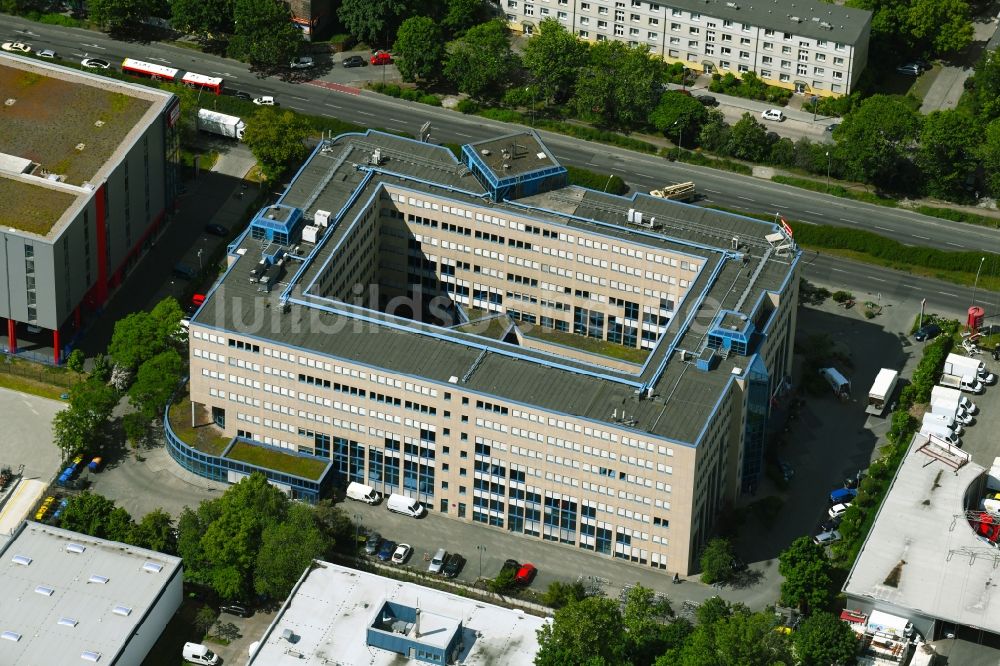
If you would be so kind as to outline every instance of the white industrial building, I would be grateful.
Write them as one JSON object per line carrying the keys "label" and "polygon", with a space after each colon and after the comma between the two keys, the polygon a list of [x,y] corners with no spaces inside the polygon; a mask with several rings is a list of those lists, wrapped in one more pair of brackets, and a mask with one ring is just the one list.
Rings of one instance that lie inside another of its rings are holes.
{"label": "white industrial building", "polygon": [[537,632],[548,620],[453,594],[315,560],[301,578],[267,630],[249,662],[249,666],[317,666],[335,663],[339,666],[395,666],[409,659],[432,664],[532,666],[538,649]]}
{"label": "white industrial building", "polygon": [[51,666],[88,663],[140,666],[182,601],[182,568],[180,558],[28,521],[0,549],[0,664],[7,666]]}

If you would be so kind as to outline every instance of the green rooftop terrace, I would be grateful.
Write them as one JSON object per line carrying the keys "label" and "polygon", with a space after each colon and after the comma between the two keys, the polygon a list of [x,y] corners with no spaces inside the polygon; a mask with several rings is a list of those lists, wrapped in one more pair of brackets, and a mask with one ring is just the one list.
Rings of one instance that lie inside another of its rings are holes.
{"label": "green rooftop terrace", "polygon": [[[0,178],[0,201],[5,202],[0,208],[0,226],[12,228],[21,231],[45,236],[76,198],[73,194],[54,190],[40,184],[36,185],[6,178]],[[0,147],[4,142],[0,137]]]}
{"label": "green rooftop terrace", "polygon": [[76,185],[89,181],[117,150],[125,138],[152,105],[151,100],[114,91],[100,84],[60,78],[12,66],[0,65],[0,89],[5,103],[0,107],[0,152],[31,160],[49,173],[63,175],[68,183]]}
{"label": "green rooftop terrace", "polygon": [[641,365],[646,362],[650,350],[638,349],[598,339],[536,326],[524,326],[521,330],[523,336],[533,338],[545,342],[572,348],[588,353],[612,358]]}
{"label": "green rooftop terrace", "polygon": [[279,451],[274,449],[238,441],[230,450],[226,458],[315,481],[320,479],[329,461]]}

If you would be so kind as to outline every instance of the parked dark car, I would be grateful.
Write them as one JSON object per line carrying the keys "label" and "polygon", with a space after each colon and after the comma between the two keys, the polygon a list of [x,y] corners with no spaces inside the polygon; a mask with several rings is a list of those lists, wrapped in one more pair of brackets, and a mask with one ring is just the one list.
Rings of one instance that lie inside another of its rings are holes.
{"label": "parked dark car", "polygon": [[253,97],[247,92],[241,91],[235,91],[234,96],[240,99],[247,101],[252,101]]}
{"label": "parked dark car", "polygon": [[342,61],[342,66],[346,68],[363,67],[367,65],[367,63],[363,57],[359,55],[354,55],[346,58]]}
{"label": "parked dark car", "polygon": [[902,64],[896,67],[896,72],[903,75],[912,76],[919,76],[923,70],[919,64],[911,62]]}
{"label": "parked dark car", "polygon": [[845,480],[845,488],[850,489],[854,489],[858,488],[861,481],[865,476],[864,471],[860,470],[853,476],[847,477]]}
{"label": "parked dark car", "polygon": [[246,605],[239,603],[233,603],[231,604],[220,606],[220,612],[229,614],[244,618],[250,617],[253,613]]}
{"label": "parked dark car", "polygon": [[841,123],[833,123],[831,124],[830,124],[825,127],[825,131],[832,134],[840,124]]}
{"label": "parked dark car", "polygon": [[460,554],[454,553],[450,553],[446,559],[441,572],[445,577],[452,578],[456,577],[461,571],[465,564],[465,559]]}
{"label": "parked dark car", "polygon": [[695,97],[697,101],[706,106],[714,107],[719,105],[717,100],[714,96],[708,95],[699,95]]}
{"label": "parked dark car", "polygon": [[385,540],[378,551],[377,556],[380,561],[389,561],[396,549],[397,545],[394,541],[389,540]]}
{"label": "parked dark car", "polygon": [[521,564],[517,561],[512,559],[507,559],[503,564],[500,571],[501,575],[508,571],[515,573],[521,568]]}
{"label": "parked dark car", "polygon": [[209,234],[221,237],[227,237],[229,234],[229,230],[224,226],[219,224],[213,223],[204,225],[204,231]]}
{"label": "parked dark car", "polygon": [[913,338],[917,341],[923,341],[932,339],[941,333],[941,328],[936,324],[931,323],[923,326],[916,331]]}
{"label": "parked dark car", "polygon": [[365,551],[367,555],[374,555],[378,552],[380,544],[382,543],[382,536],[377,532],[372,532],[367,537],[365,543]]}
{"label": "parked dark car", "polygon": [[174,276],[184,280],[194,280],[197,276],[197,272],[194,268],[182,263],[178,263],[173,268],[173,274]]}
{"label": "parked dark car", "polygon": [[821,532],[829,532],[835,530],[839,525],[841,521],[841,516],[836,518],[829,518],[822,523],[820,527]]}

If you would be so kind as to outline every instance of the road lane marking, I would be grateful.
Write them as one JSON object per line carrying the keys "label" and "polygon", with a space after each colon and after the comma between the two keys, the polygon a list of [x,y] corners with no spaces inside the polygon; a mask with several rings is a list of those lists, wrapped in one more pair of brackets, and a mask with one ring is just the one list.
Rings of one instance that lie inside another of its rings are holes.
{"label": "road lane marking", "polygon": [[900,285],[902,286],[913,289],[917,289],[917,287],[913,285],[905,284]]}
{"label": "road lane marking", "polygon": [[107,50],[107,48],[96,44],[93,44],[81,43],[81,46],[103,50]]}
{"label": "road lane marking", "polygon": [[376,115],[374,114],[369,112],[361,111],[356,111],[361,115],[363,115],[373,117]]}
{"label": "road lane marking", "polygon": [[468,138],[472,138],[472,135],[470,135],[458,132],[454,132],[455,135]]}
{"label": "road lane marking", "polygon": [[832,268],[829,270],[836,272],[838,272],[847,273],[848,271],[836,268]]}
{"label": "road lane marking", "polygon": [[389,118],[390,121],[406,124],[408,122],[407,121],[399,119],[393,118]]}
{"label": "road lane marking", "polygon": [[753,202],[755,200],[752,198],[737,195],[739,199]]}
{"label": "road lane marking", "polygon": [[824,216],[824,213],[808,210],[804,210],[803,212],[811,214],[820,216]]}
{"label": "road lane marking", "polygon": [[305,101],[307,102],[310,100],[309,99],[301,97],[295,96],[289,96],[293,99],[296,99],[301,101]]}
{"label": "road lane marking", "polygon": [[818,223],[812,221],[801,219],[800,220],[796,220],[797,223],[802,223],[814,226],[818,226]]}
{"label": "road lane marking", "polygon": [[340,105],[326,103],[325,106],[338,109],[340,109],[343,107],[339,106]]}
{"label": "road lane marking", "polygon": [[925,236],[915,235],[917,234],[912,234],[913,237],[918,238],[925,240],[930,240],[930,238]]}
{"label": "road lane marking", "polygon": [[859,224],[855,221],[850,219],[844,218],[840,218],[840,220],[851,224]]}
{"label": "road lane marking", "polygon": [[706,188],[705,187],[705,191],[714,193],[715,194],[721,194],[721,192],[719,191],[714,190]]}
{"label": "road lane marking", "polygon": [[951,242],[947,242],[947,244],[955,247],[959,247],[960,248],[965,246],[955,243]]}
{"label": "road lane marking", "polygon": [[780,209],[785,209],[789,207],[787,206],[771,203],[769,204],[769,206]]}
{"label": "road lane marking", "polygon": [[956,294],[951,293],[947,292],[939,291],[937,293],[954,297],[958,297],[958,295]]}
{"label": "road lane marking", "polygon": [[868,279],[881,282],[887,282],[887,280],[880,278],[879,278],[872,276],[868,276],[867,275]]}
{"label": "road lane marking", "polygon": [[875,228],[886,231],[893,231],[892,229],[881,226],[875,225]]}
{"label": "road lane marking", "polygon": [[649,175],[637,172],[635,172],[635,175],[641,177],[651,179],[655,177]]}

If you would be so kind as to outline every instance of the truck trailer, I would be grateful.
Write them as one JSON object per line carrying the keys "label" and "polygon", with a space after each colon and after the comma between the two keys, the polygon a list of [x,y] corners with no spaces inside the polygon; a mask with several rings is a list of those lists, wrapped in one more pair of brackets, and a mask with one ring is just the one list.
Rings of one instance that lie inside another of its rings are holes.
{"label": "truck trailer", "polygon": [[886,368],[882,368],[879,372],[868,394],[868,405],[866,409],[866,413],[878,416],[882,416],[891,400],[895,390],[898,380],[898,371]]}
{"label": "truck trailer", "polygon": [[207,109],[199,109],[197,119],[197,129],[229,138],[233,138],[239,140],[243,139],[245,128],[245,123],[241,118],[220,113]]}

